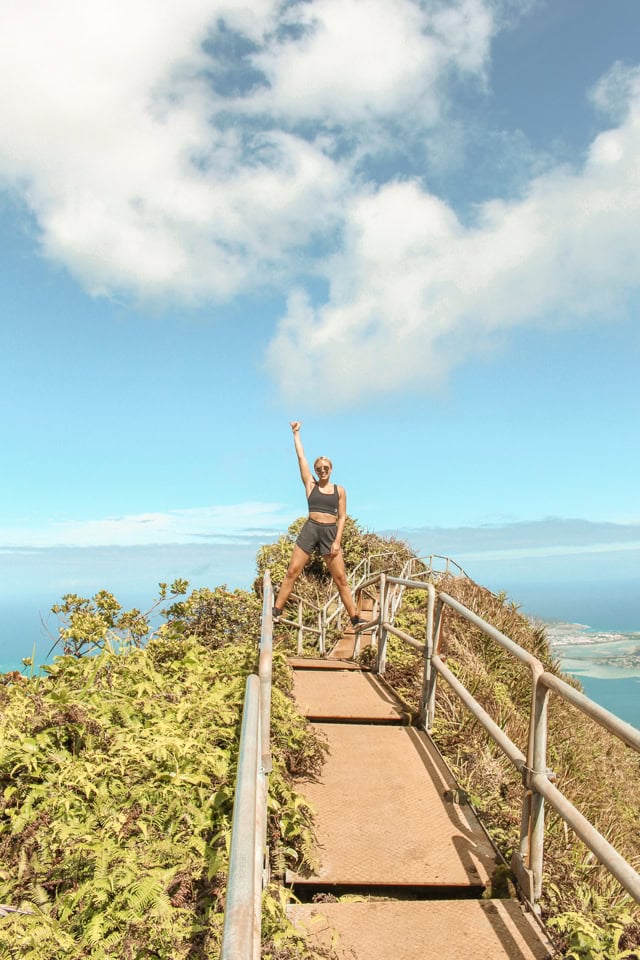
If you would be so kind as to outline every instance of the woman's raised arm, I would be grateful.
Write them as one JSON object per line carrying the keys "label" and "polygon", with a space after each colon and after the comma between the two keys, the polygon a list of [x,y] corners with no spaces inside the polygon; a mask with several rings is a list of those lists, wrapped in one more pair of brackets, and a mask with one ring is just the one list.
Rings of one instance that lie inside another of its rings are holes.
{"label": "woman's raised arm", "polygon": [[307,495],[314,484],[313,476],[305,455],[300,435],[301,421],[294,421],[289,423],[293,433],[295,449],[297,455],[301,478],[306,490]]}

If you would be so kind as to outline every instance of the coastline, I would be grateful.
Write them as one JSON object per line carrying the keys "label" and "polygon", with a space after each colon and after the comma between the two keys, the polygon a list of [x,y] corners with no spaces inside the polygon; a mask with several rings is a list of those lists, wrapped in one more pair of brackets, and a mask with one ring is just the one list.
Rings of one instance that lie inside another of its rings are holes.
{"label": "coastline", "polygon": [[593,628],[585,624],[553,620],[545,621],[538,618],[530,618],[532,622],[545,628],[552,651],[559,661],[562,671],[581,681],[586,696],[640,730],[640,632],[607,631]]}

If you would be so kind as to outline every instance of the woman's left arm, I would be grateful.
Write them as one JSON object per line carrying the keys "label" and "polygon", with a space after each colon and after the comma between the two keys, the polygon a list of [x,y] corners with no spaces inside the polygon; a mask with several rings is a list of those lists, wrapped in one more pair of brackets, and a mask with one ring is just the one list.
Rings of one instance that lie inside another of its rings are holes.
{"label": "woman's left arm", "polygon": [[333,556],[337,555],[341,547],[341,541],[346,520],[347,513],[346,508],[346,492],[343,487],[338,486],[338,504],[337,527],[337,532],[332,551]]}

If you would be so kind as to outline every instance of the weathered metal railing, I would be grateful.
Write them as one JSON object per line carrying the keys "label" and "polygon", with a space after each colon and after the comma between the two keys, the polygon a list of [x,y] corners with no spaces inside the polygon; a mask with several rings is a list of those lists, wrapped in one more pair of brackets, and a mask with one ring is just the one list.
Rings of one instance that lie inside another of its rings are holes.
{"label": "weathered metal railing", "polygon": [[[328,630],[335,620],[340,628],[343,610],[339,594],[336,590],[322,606],[314,605],[292,592],[290,600],[297,603],[296,619],[282,617],[280,623],[297,628],[297,653],[302,656],[305,632],[316,637],[320,656],[324,656],[326,652]],[[404,564],[397,587],[394,592],[391,605],[391,620],[395,614],[401,602],[403,590],[402,578],[416,579],[429,576],[448,575],[466,577],[466,573],[458,563],[447,556],[432,554],[424,557],[412,557]],[[368,585],[377,583],[378,573],[371,575],[372,562],[377,561],[378,567],[385,559],[394,560],[398,555],[387,551],[365,556],[348,574],[348,581],[354,594],[361,593]],[[305,608],[314,612],[317,625],[313,626],[304,623],[304,614]],[[375,617],[372,622],[373,642],[377,641],[377,627]]]}
{"label": "weathered metal railing", "polygon": [[[313,604],[294,593],[291,594],[290,600],[297,602],[297,612],[296,619],[282,617],[279,622],[283,624],[297,628],[297,649],[298,655],[303,655],[304,633],[310,633],[317,637],[319,654],[323,657],[326,651],[326,640],[329,627],[335,620],[340,628],[343,609],[338,592],[334,592],[322,606]],[[360,580],[370,576],[371,570],[371,564],[373,560],[392,555],[386,552],[364,556],[348,574],[348,581],[352,590],[357,591]],[[304,611],[305,607],[315,613],[317,626],[311,626],[304,623]]]}
{"label": "weathered metal railing", "polygon": [[[435,707],[436,682],[439,675],[456,694],[522,776],[524,788],[519,848],[512,857],[512,869],[527,900],[533,905],[540,898],[542,887],[545,800],[551,805],[567,824],[636,901],[640,904],[640,876],[631,866],[551,781],[554,775],[546,766],[549,692],[553,692],[580,710],[640,754],[640,731],[592,701],[561,679],[548,672],[537,658],[449,595],[438,591],[432,583],[395,577],[380,573],[362,582],[361,590],[376,584],[380,595],[379,616],[366,625],[365,630],[377,625],[379,632],[376,669],[380,674],[385,672],[387,638],[390,633],[424,653],[424,666],[420,721],[427,733],[432,729]],[[532,681],[530,721],[526,757],[448,668],[439,653],[440,636],[445,606],[453,609],[530,669]],[[419,641],[394,626],[390,608],[392,593],[397,586],[428,591],[425,643]]]}
{"label": "weathered metal railing", "polygon": [[221,958],[225,960],[257,960],[260,956],[262,891],[268,879],[268,859],[265,855],[266,848],[268,776],[271,770],[270,731],[273,635],[272,613],[273,592],[268,571],[264,576],[262,619],[258,673],[247,677],[239,747],[238,765],[232,824],[231,843]]}

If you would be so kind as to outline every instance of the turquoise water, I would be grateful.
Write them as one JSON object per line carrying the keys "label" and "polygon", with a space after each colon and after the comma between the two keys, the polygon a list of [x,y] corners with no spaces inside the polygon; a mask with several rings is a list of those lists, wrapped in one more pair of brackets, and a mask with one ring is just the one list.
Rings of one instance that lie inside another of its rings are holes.
{"label": "turquoise water", "polygon": [[32,657],[35,647],[35,659],[38,664],[46,663],[56,635],[56,619],[48,613],[52,602],[41,601],[5,604],[0,604],[0,671],[19,670],[23,669],[22,658]]}
{"label": "turquoise water", "polygon": [[553,650],[564,671],[580,680],[587,696],[640,730],[640,581],[629,579],[612,581],[576,582],[517,583],[500,587],[533,619],[543,622]]}
{"label": "turquoise water", "polygon": [[559,660],[563,670],[580,680],[587,696],[636,727],[640,728],[640,631],[623,632],[595,629],[586,624],[552,621],[546,625],[552,648]]}
{"label": "turquoise water", "polygon": [[[52,604],[59,601],[59,597],[43,598],[31,601],[15,602],[0,602],[0,672],[18,670],[29,671],[22,662],[23,658],[34,657],[34,663],[36,667],[49,662],[59,651],[55,646],[58,628],[58,618],[49,612]],[[127,609],[140,604],[139,600],[120,600]]]}
{"label": "turquoise water", "polygon": [[640,729],[640,678],[636,677],[631,678],[601,679],[591,677],[578,676],[588,697],[634,726]]}

